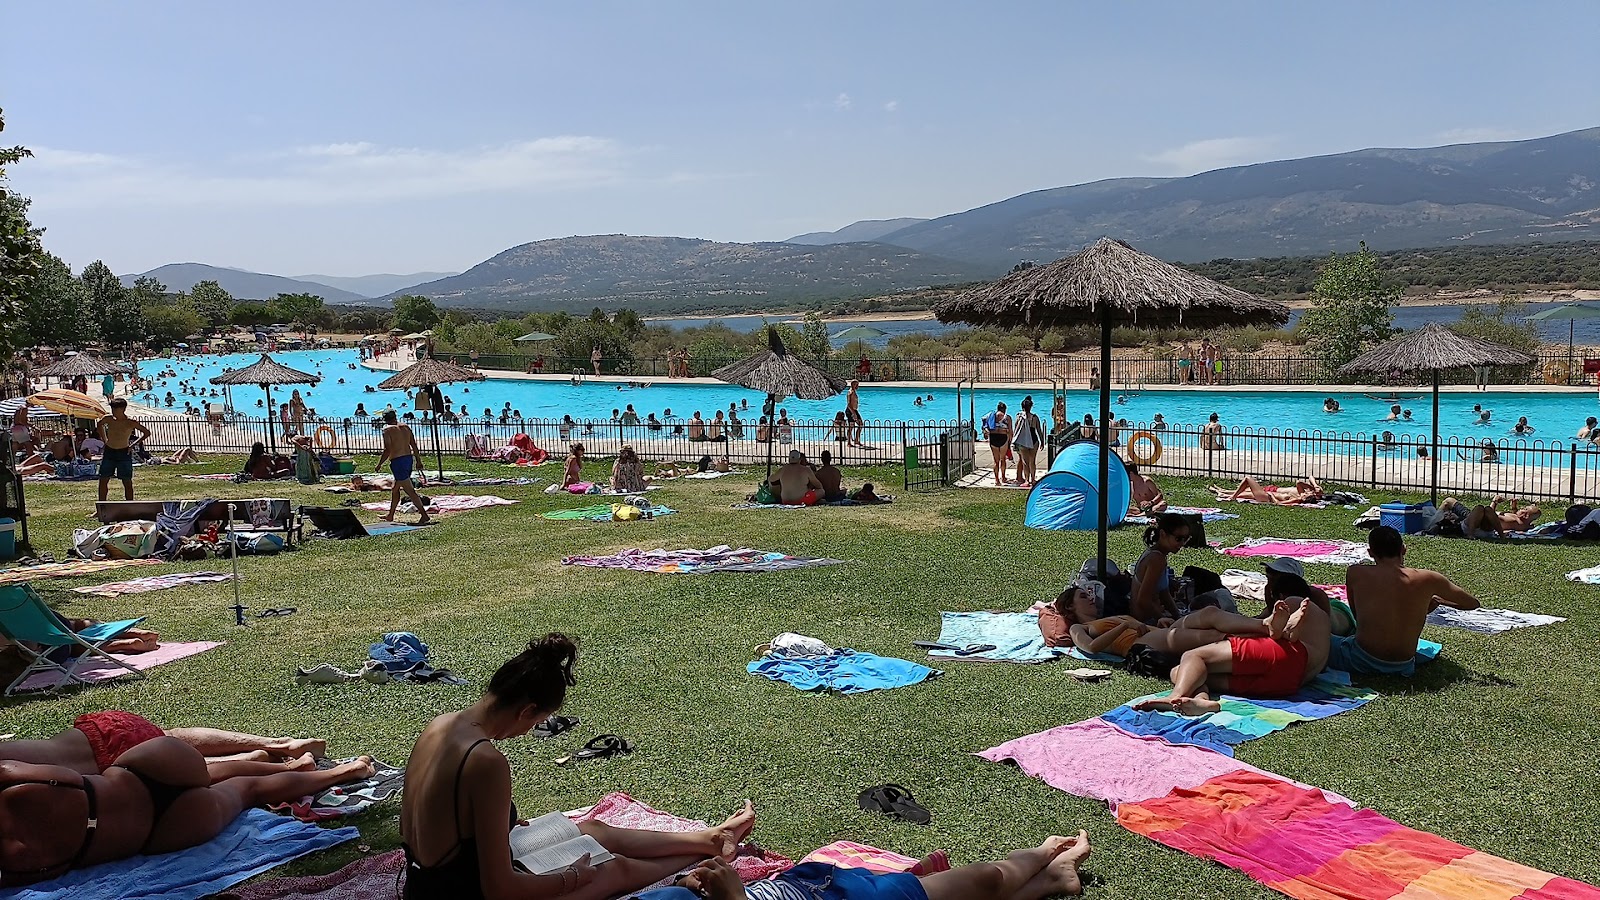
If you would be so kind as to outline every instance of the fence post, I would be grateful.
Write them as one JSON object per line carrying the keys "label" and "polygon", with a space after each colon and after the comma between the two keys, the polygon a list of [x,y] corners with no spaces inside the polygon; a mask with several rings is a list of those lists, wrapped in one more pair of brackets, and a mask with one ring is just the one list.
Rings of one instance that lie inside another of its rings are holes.
{"label": "fence post", "polygon": [[186,436],[187,441],[186,446],[192,449],[194,445],[192,430],[193,417],[186,415],[184,416]]}
{"label": "fence post", "polygon": [[948,487],[950,483],[950,432],[948,428],[940,432],[940,461],[941,485]]}
{"label": "fence post", "polygon": [[1569,475],[1569,493],[1568,500],[1569,506],[1576,503],[1576,479],[1577,461],[1579,450],[1577,445],[1573,444],[1569,451],[1570,456]]}
{"label": "fence post", "polygon": [[910,469],[909,460],[907,430],[906,424],[902,421],[900,426],[902,449],[903,489],[909,491],[909,485]]}
{"label": "fence post", "polygon": [[1373,489],[1377,488],[1378,481],[1377,474],[1379,446],[1379,438],[1375,436],[1371,440],[1371,463],[1370,484]]}

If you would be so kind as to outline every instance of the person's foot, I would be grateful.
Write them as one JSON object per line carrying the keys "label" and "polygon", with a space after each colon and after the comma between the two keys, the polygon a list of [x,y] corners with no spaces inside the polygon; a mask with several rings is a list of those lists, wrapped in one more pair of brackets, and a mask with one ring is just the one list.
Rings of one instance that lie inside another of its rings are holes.
{"label": "person's foot", "polygon": [[319,739],[284,739],[280,744],[268,749],[292,757],[307,754],[315,758],[321,758],[326,756],[326,741]]}
{"label": "person's foot", "polygon": [[1178,702],[1182,698],[1170,697],[1159,697],[1142,700],[1131,705],[1131,708],[1137,711],[1174,711]]}
{"label": "person's foot", "polygon": [[287,770],[294,771],[310,771],[316,769],[316,758],[309,752],[292,759],[286,760],[283,764]]}
{"label": "person's foot", "polygon": [[393,522],[395,518],[394,514],[378,515],[378,520],[386,522]]}
{"label": "person's foot", "polygon": [[1220,712],[1221,708],[1220,702],[1207,698],[1185,697],[1183,698],[1172,698],[1172,709],[1181,715],[1193,717]]}
{"label": "person's foot", "polygon": [[720,825],[708,830],[717,857],[730,861],[736,856],[738,845],[744,841],[754,829],[756,817],[752,802],[746,799],[744,806],[736,812]]}
{"label": "person's foot", "polygon": [[424,526],[432,523],[432,519],[428,515],[424,513],[415,524],[419,526]]}
{"label": "person's foot", "polygon": [[376,771],[374,757],[364,755],[336,766],[329,770],[330,774],[340,776],[341,780],[339,783],[362,780],[372,777]]}
{"label": "person's foot", "polygon": [[1091,854],[1091,847],[1087,833],[1080,830],[1077,836],[1069,841],[1068,845],[1052,860],[1040,874],[1047,881],[1052,893],[1071,895],[1080,895],[1083,889],[1079,870],[1083,862]]}

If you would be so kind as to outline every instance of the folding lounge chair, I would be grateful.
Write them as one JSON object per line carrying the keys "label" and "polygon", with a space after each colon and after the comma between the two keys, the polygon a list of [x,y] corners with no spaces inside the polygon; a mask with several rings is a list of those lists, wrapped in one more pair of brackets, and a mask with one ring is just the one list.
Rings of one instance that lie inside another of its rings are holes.
{"label": "folding lounge chair", "polygon": [[[145,674],[104,651],[101,647],[144,621],[144,617],[94,625],[74,633],[61,617],[48,607],[41,596],[27,583],[0,587],[0,634],[14,642],[29,664],[3,692],[7,697],[15,693],[20,685],[36,672],[57,671],[63,674],[64,679],[47,691],[75,681],[89,683],[77,675],[77,670],[92,658],[101,658],[142,678]],[[64,647],[76,647],[83,651],[63,665],[49,658],[52,652]],[[42,645],[43,651],[35,651],[29,644]]]}

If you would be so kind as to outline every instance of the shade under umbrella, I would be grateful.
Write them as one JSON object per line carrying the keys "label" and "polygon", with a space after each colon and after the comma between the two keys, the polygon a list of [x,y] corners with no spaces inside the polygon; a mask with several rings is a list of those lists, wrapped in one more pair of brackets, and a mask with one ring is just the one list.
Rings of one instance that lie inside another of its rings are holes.
{"label": "shade under umbrella", "polygon": [[83,393],[69,389],[55,388],[41,391],[31,395],[26,399],[29,405],[43,408],[73,418],[98,419],[107,415],[108,411],[99,401]]}
{"label": "shade under umbrella", "polygon": [[535,331],[513,339],[517,343],[543,342],[555,340],[557,336],[543,332]]}
{"label": "shade under umbrella", "polygon": [[[439,384],[471,381],[481,381],[486,379],[482,372],[429,357],[419,360],[380,383],[378,387],[383,390],[420,389],[430,391]],[[441,440],[438,425],[438,419],[441,409],[430,404],[433,413],[432,426],[435,447],[436,463],[439,479],[443,480]]]}
{"label": "shade under umbrella", "polygon": [[991,284],[975,288],[935,306],[934,311],[939,321],[1008,327],[1057,327],[1098,324],[1101,332],[1100,439],[1097,545],[1101,579],[1105,576],[1106,540],[1109,518],[1107,483],[1109,479],[1111,399],[1111,335],[1114,323],[1149,327],[1253,325],[1276,325],[1287,321],[1289,312],[1286,306],[1228,287],[1136,250],[1124,242],[1104,237],[1082,251],[1048,264],[1017,271]]}
{"label": "shade under umbrella", "polygon": [[87,352],[81,352],[37,370],[34,374],[42,377],[55,378],[68,378],[123,374],[128,371],[125,367]]}
{"label": "shade under umbrella", "polygon": [[1502,365],[1525,365],[1537,361],[1534,356],[1510,347],[1455,333],[1436,322],[1431,322],[1418,329],[1397,336],[1373,348],[1340,368],[1340,374],[1383,373],[1395,371],[1426,371],[1431,373],[1433,393],[1433,414],[1431,450],[1432,501],[1438,503],[1439,439],[1439,373],[1445,370]]}
{"label": "shade under umbrella", "polygon": [[775,328],[767,326],[769,348],[744,360],[724,366],[711,373],[713,378],[768,394],[764,413],[769,427],[767,473],[770,480],[772,465],[772,429],[775,424],[774,415],[776,400],[791,396],[806,400],[822,400],[836,395],[846,388],[844,380],[789,354]]}
{"label": "shade under umbrella", "polygon": [[1568,384],[1570,384],[1574,366],[1575,320],[1600,318],[1600,304],[1592,305],[1581,303],[1568,303],[1539,311],[1526,317],[1528,320],[1545,321],[1554,321],[1565,320],[1569,322]]}
{"label": "shade under umbrella", "polygon": [[262,354],[261,359],[255,363],[244,368],[223,373],[210,379],[210,383],[221,385],[236,385],[255,384],[261,386],[266,394],[266,413],[264,425],[267,443],[275,453],[275,434],[272,423],[273,406],[270,386],[288,384],[317,384],[321,379],[320,375],[300,371],[277,362],[266,354]]}

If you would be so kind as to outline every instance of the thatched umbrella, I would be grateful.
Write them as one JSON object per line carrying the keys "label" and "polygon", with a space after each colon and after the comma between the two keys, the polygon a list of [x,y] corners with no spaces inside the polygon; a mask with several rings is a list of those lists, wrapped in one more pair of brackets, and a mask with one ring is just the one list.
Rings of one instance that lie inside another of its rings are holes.
{"label": "thatched umbrella", "polygon": [[1340,368],[1340,374],[1427,371],[1431,373],[1433,402],[1431,449],[1432,500],[1437,506],[1438,498],[1439,448],[1439,373],[1444,370],[1501,365],[1523,365],[1533,363],[1536,357],[1510,347],[1458,334],[1435,322],[1431,322],[1420,328],[1397,336],[1373,348]]}
{"label": "thatched umbrella", "polygon": [[265,438],[271,450],[276,453],[271,385],[302,384],[315,385],[321,380],[321,375],[308,373],[285,366],[271,359],[269,355],[263,353],[259,361],[242,369],[230,371],[210,379],[210,383],[224,386],[255,384],[261,386],[266,392]]}
{"label": "thatched umbrella", "polygon": [[1008,327],[1062,327],[1098,323],[1101,333],[1100,438],[1098,555],[1103,579],[1109,516],[1107,490],[1111,454],[1109,422],[1111,418],[1111,335],[1114,324],[1122,323],[1152,327],[1190,326],[1211,327],[1245,324],[1282,324],[1290,314],[1285,306],[1236,290],[1159,260],[1120,241],[1104,238],[1082,251],[1049,264],[1017,271],[991,284],[972,289],[934,307],[939,321]]}
{"label": "thatched umbrella", "polygon": [[37,370],[34,374],[44,377],[62,379],[75,378],[79,376],[90,377],[108,375],[125,374],[128,370],[124,367],[90,353],[81,352]]}
{"label": "thatched umbrella", "polygon": [[[384,390],[418,389],[431,393],[439,384],[485,380],[485,376],[479,371],[429,357],[418,361],[381,382],[378,387]],[[439,480],[443,481],[441,440],[439,426],[439,416],[443,409],[430,398],[430,407],[432,414],[432,431],[434,439],[436,462]]]}
{"label": "thatched umbrella", "polygon": [[767,326],[769,348],[746,359],[717,369],[711,374],[714,378],[768,394],[763,413],[769,426],[767,448],[767,476],[770,481],[773,463],[772,448],[775,438],[775,409],[777,400],[790,396],[808,400],[822,400],[836,395],[845,389],[846,383],[843,379],[819,369],[788,353],[775,328]]}

